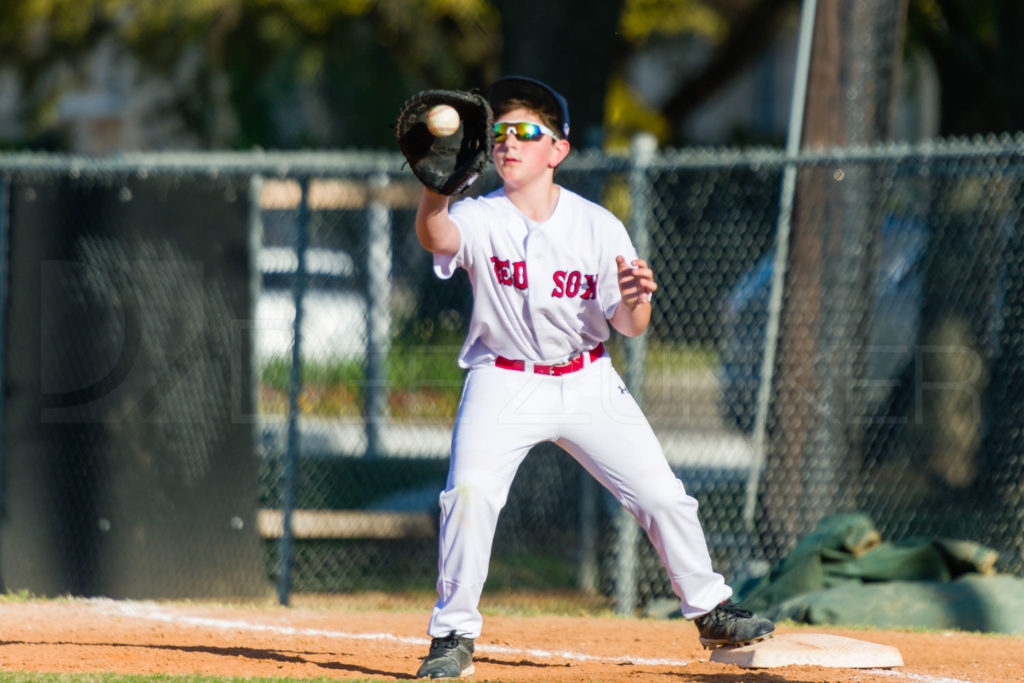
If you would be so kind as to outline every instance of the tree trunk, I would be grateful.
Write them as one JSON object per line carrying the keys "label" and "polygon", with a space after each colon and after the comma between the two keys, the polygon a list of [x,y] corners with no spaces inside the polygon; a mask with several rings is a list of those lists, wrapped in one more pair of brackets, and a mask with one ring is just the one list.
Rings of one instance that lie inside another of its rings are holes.
{"label": "tree trunk", "polygon": [[560,2],[544,0],[494,0],[502,18],[503,45],[502,58],[502,75],[518,75],[539,79],[557,90],[568,99],[572,131],[569,138],[575,147],[600,146],[602,134],[605,96],[618,49],[610,37],[617,35],[617,28],[621,13],[622,0],[595,2],[588,0],[567,0]]}
{"label": "tree trunk", "polygon": [[[766,459],[763,529],[766,549],[781,555],[823,516],[849,508],[857,497],[851,474],[860,455],[864,405],[857,388],[863,385],[881,220],[876,199],[878,170],[864,162],[803,165],[798,172],[788,265]],[[876,0],[827,0],[818,2],[801,147],[822,149],[874,143],[891,137],[893,103],[902,44],[905,4]]]}

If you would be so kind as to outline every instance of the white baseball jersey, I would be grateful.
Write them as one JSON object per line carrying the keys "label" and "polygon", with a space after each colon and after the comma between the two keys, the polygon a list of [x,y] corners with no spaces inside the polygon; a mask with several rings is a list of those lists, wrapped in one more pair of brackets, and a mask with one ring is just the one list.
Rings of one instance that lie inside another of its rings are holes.
{"label": "white baseball jersey", "polygon": [[609,337],[608,321],[621,301],[617,280],[616,256],[622,255],[628,263],[638,257],[623,224],[606,209],[562,187],[552,216],[539,225],[522,214],[501,188],[483,197],[463,199],[451,206],[449,214],[461,233],[461,244],[455,256],[434,255],[434,269],[439,277],[450,278],[459,266],[467,270],[474,292],[474,304],[468,334],[459,356],[459,364],[465,368],[492,362],[496,356],[539,362],[558,362],[592,348]]}

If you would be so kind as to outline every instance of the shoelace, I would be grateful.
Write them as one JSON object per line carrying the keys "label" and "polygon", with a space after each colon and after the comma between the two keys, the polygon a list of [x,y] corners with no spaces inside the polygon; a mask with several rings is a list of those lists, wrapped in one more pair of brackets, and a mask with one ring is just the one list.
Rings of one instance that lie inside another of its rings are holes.
{"label": "shoelace", "polygon": [[744,619],[753,617],[753,612],[741,608],[730,601],[720,604],[714,609],[699,619],[716,622],[729,615]]}
{"label": "shoelace", "polygon": [[753,616],[753,612],[741,608],[731,602],[727,602],[720,605],[721,611],[743,618],[749,618]]}
{"label": "shoelace", "polygon": [[443,638],[433,640],[431,645],[430,652],[431,656],[438,653],[456,649],[460,642],[454,633]]}

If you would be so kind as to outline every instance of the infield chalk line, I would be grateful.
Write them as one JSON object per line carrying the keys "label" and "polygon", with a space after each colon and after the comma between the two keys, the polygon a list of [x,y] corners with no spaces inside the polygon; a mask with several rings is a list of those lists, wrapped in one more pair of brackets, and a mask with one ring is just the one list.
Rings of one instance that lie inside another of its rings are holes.
{"label": "infield chalk line", "polygon": [[[154,603],[103,598],[94,598],[82,600],[106,609],[101,610],[112,615],[175,624],[236,631],[266,632],[289,635],[323,637],[343,640],[386,641],[409,645],[424,646],[429,644],[429,639],[418,637],[406,637],[388,633],[356,633],[322,629],[255,623],[247,621],[195,616],[178,614],[164,610]],[[569,651],[554,651],[529,648],[525,649],[482,644],[476,648],[477,652],[549,659],[560,659],[582,662],[631,663],[640,665],[685,667],[689,662],[685,660],[626,656],[601,656]],[[896,680],[924,683],[973,683],[969,680],[906,672],[890,669],[866,669],[871,674],[889,676]]]}
{"label": "infield chalk line", "polygon": [[[275,633],[285,635],[324,637],[346,640],[374,640],[421,646],[429,646],[429,639],[416,637],[405,637],[387,633],[355,633],[330,630],[255,623],[244,621],[176,614],[162,610],[154,604],[134,601],[119,601],[104,599],[93,599],[94,604],[113,607],[107,612],[117,616],[129,617],[182,625],[190,625],[217,629]],[[629,663],[660,666],[684,666],[688,664],[687,660],[625,656],[604,657],[569,651],[554,651],[528,648],[523,649],[483,644],[475,648],[477,652],[520,656],[525,655],[547,659],[564,659],[583,662]]]}
{"label": "infield chalk line", "polygon": [[971,683],[971,681],[953,678],[901,672],[888,669],[868,669],[864,671],[874,674],[889,676],[897,676],[905,680],[916,681],[921,681],[925,683]]}

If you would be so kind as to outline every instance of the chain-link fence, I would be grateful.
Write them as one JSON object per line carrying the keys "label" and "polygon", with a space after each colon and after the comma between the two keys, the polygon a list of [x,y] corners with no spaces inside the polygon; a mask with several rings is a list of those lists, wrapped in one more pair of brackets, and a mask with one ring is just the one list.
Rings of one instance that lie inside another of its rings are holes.
{"label": "chain-link fence", "polygon": [[[732,582],[765,571],[827,514],[856,510],[868,513],[886,538],[940,536],[972,539],[1000,551],[1000,570],[1024,572],[1024,381],[1024,316],[1021,225],[1024,141],[1016,138],[826,151],[792,158],[773,150],[657,151],[639,143],[630,155],[574,154],[557,173],[558,182],[605,205],[622,218],[659,281],[652,326],[638,339],[612,338],[610,352],[658,433],[668,460],[699,503],[715,566]],[[437,281],[412,229],[420,188],[396,155],[241,155],[147,156],[106,162],[27,156],[0,161],[9,186],[24,177],[116,185],[125,177],[173,189],[184,177],[244,179],[251,209],[252,318],[244,321],[252,362],[253,413],[231,418],[252,425],[259,480],[255,525],[265,551],[263,571],[285,601],[290,593],[429,588],[435,582],[437,497],[445,482],[450,432],[464,376],[454,361],[468,321],[472,293],[464,276]],[[547,444],[529,455],[518,475],[498,527],[487,589],[555,590],[629,611],[671,595],[667,576],[635,523],[567,455]],[[788,167],[797,172],[792,212],[780,213],[783,172]],[[777,254],[776,235],[786,223],[789,248]],[[489,174],[472,191],[485,192],[498,182]],[[68,208],[69,222],[91,219]],[[775,344],[766,344],[766,330],[778,330]]]}

